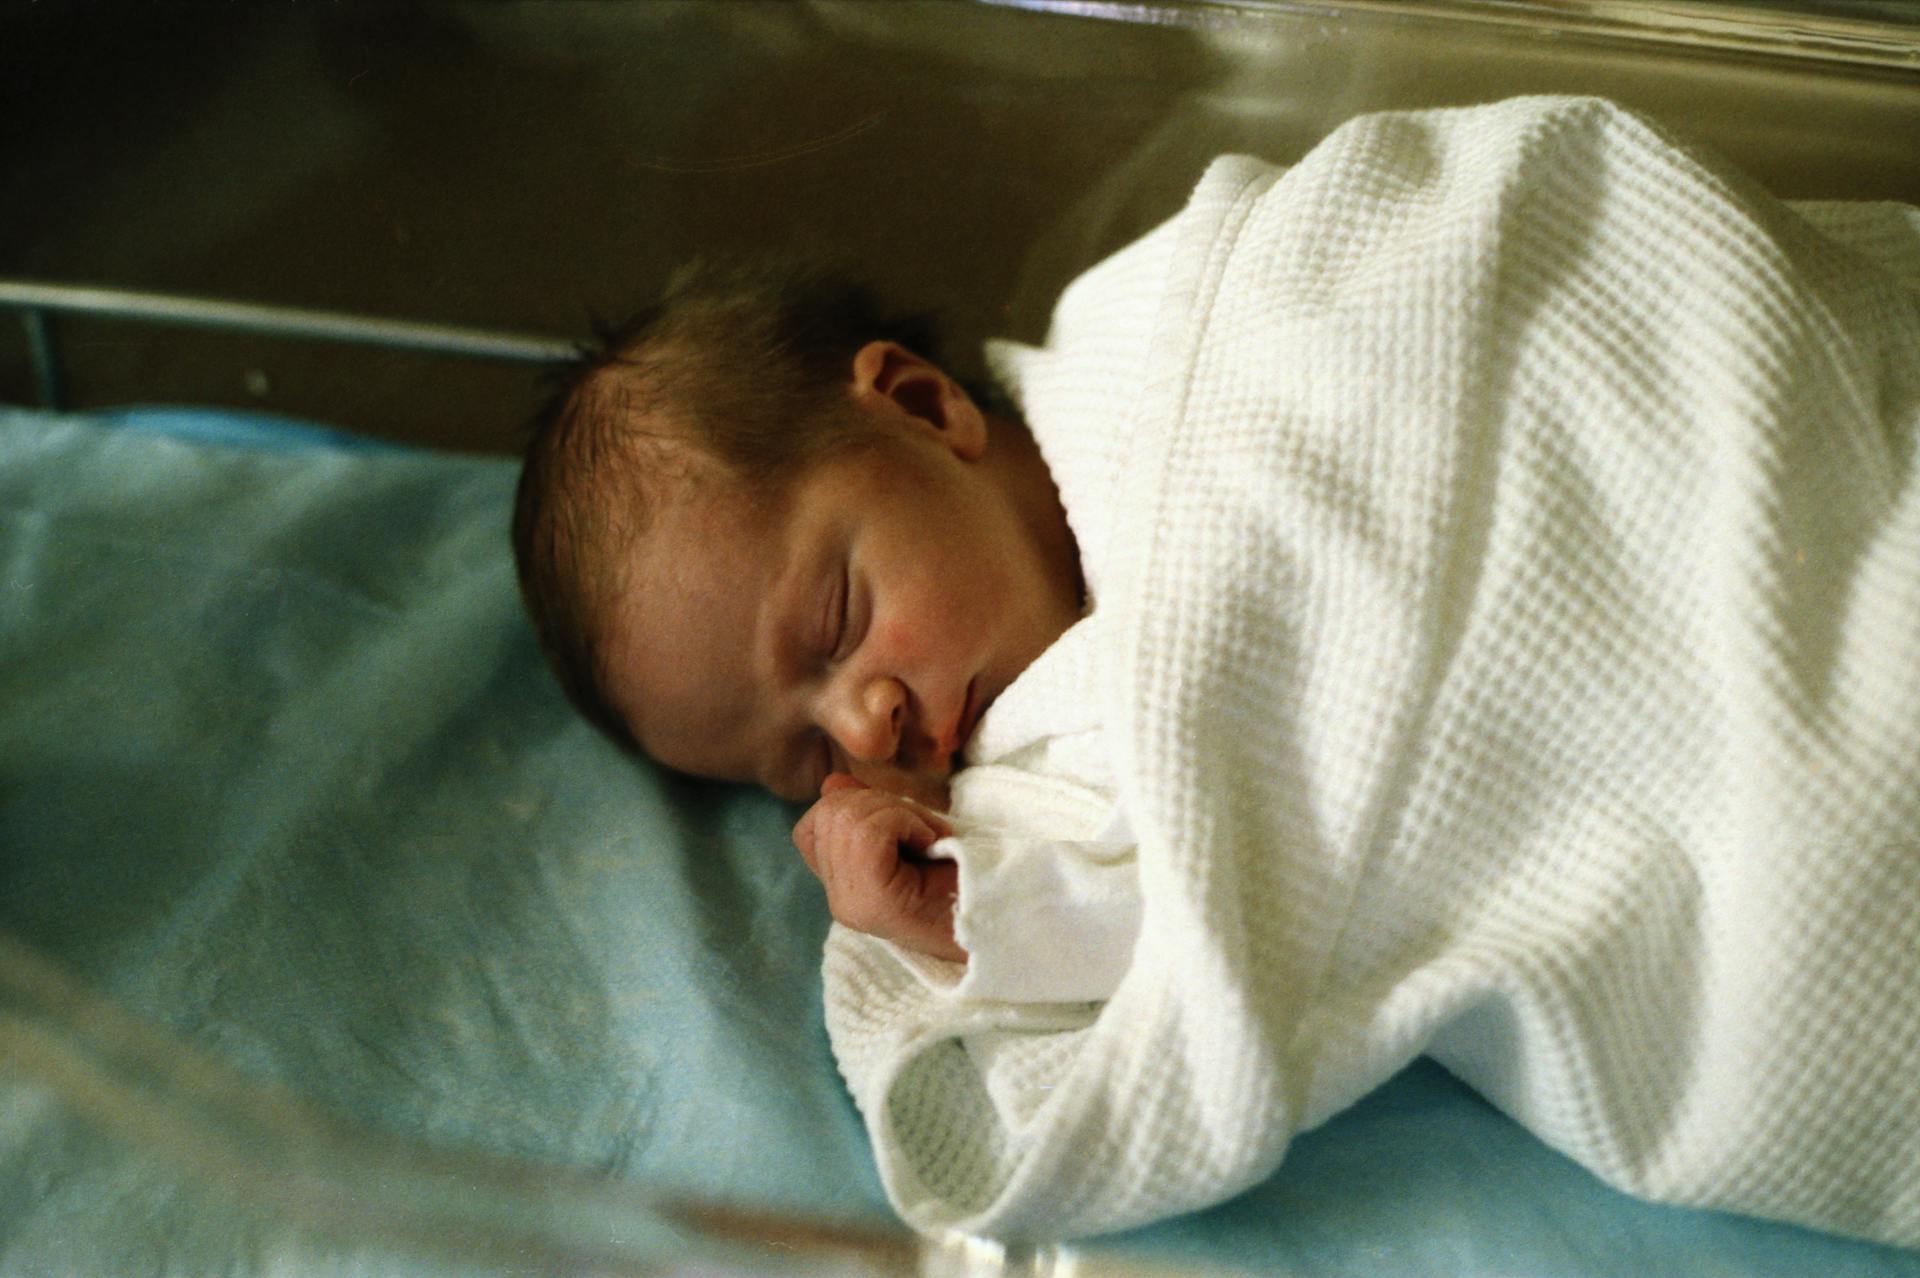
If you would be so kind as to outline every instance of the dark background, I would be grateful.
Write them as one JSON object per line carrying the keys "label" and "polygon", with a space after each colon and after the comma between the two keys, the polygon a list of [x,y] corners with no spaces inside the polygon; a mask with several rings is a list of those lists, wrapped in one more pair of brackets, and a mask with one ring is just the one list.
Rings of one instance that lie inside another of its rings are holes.
{"label": "dark background", "polygon": [[[1210,153],[1241,148],[1289,160],[1339,120],[1369,107],[1478,101],[1524,91],[1606,92],[1705,135],[1785,196],[1920,199],[1920,67],[1860,77],[1821,68],[1411,19],[1219,12],[1187,27],[1131,25],[942,0],[535,0],[443,3],[0,3],[0,275],[180,292],[581,337],[590,315],[618,315],[646,297],[677,261],[703,249],[789,248],[855,265],[901,305],[942,310],[960,352],[993,331],[1037,338],[1054,291],[1087,263],[1175,207]],[[489,451],[511,448],[540,388],[528,368],[69,318],[59,327],[76,404],[180,402],[248,405],[427,444]],[[0,327],[0,400],[31,401],[34,387],[19,325]]]}

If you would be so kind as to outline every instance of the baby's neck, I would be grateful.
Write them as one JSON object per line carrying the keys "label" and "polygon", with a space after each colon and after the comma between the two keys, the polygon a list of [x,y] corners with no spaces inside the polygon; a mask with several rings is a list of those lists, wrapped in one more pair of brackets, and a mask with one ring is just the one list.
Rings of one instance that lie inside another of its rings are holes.
{"label": "baby's neck", "polygon": [[1065,514],[1058,487],[1028,427],[1015,419],[989,414],[986,419],[991,435],[987,456],[998,460],[1005,488],[1049,571],[1049,580],[1058,592],[1057,599],[1071,602],[1071,612],[1076,616],[1085,605],[1085,587],[1077,543]]}

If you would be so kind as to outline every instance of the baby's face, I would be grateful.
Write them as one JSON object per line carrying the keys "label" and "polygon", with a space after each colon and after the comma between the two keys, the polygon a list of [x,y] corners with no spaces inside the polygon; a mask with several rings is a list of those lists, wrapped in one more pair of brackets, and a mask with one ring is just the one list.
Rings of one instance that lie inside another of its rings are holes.
{"label": "baby's face", "polygon": [[758,783],[784,798],[807,801],[836,770],[943,808],[955,756],[992,700],[1079,616],[1079,587],[1068,536],[1064,568],[1053,533],[989,442],[992,430],[951,429],[882,402],[859,410],[875,413],[874,442],[813,465],[776,500],[756,502],[735,482],[715,478],[660,512],[637,554],[608,643],[608,692],[645,752],[664,764],[695,775]]}

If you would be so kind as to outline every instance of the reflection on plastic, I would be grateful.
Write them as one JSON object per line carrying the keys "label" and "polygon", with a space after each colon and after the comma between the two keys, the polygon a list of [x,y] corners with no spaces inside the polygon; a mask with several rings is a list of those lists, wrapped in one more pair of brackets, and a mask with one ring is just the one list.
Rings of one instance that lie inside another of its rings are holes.
{"label": "reflection on plastic", "polygon": [[571,1169],[419,1146],[325,1112],[285,1089],[260,1085],[193,1045],[125,1012],[19,941],[0,933],[0,1138],[9,1144],[62,1119],[74,1119],[175,1180],[237,1232],[263,1272],[351,1271],[473,1273],[750,1275],[792,1272],[921,1276],[1145,1274],[1061,1249],[1011,1249],[976,1239],[924,1240],[908,1233],[647,1193],[644,1188]]}
{"label": "reflection on plastic", "polygon": [[[235,1207],[250,1233],[288,1228],[378,1254],[555,1273],[655,1273],[698,1262],[702,1272],[759,1272],[786,1267],[787,1249],[812,1263],[851,1272],[912,1273],[918,1246],[907,1234],[856,1233],[821,1224],[793,1233],[789,1249],[776,1248],[769,1221],[656,1200],[630,1186],[564,1168],[538,1167],[489,1156],[428,1150],[344,1121],[281,1089],[259,1086],[203,1051],[121,1011],[15,940],[0,937],[0,1060],[11,1079],[58,1100],[67,1112],[192,1184],[213,1191],[208,1203]],[[9,1111],[23,1099],[10,1094]]]}
{"label": "reflection on plastic", "polygon": [[1857,6],[1760,0],[1685,0],[1656,3],[1649,0],[983,0],[1004,7],[1140,24],[1215,30],[1251,20],[1353,18],[1368,20],[1463,23],[1548,36],[1683,48],[1814,63],[1856,72],[1920,69],[1920,18],[1903,6],[1883,5],[1868,17]]}

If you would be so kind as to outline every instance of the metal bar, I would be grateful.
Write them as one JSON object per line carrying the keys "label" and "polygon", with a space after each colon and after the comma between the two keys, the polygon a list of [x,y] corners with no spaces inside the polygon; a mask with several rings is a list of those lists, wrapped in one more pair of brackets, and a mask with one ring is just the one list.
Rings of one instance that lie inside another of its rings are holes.
{"label": "metal bar", "polygon": [[25,330],[36,383],[42,407],[55,411],[65,408],[64,380],[57,339],[52,320],[43,308],[30,308],[23,311],[21,317]]}
{"label": "metal bar", "polygon": [[560,338],[382,318],[346,313],[96,287],[69,286],[14,279],[0,279],[0,306],[22,308],[28,313],[61,312],[262,334],[277,337],[333,341],[511,362],[552,363],[567,361],[578,352],[575,344]]}

